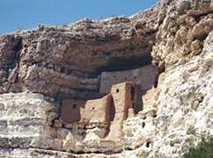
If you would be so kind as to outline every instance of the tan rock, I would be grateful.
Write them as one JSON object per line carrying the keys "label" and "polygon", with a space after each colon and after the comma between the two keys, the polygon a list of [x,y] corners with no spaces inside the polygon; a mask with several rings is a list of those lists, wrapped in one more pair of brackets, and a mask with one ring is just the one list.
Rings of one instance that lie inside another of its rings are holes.
{"label": "tan rock", "polygon": [[48,157],[52,158],[85,157],[119,158],[124,157],[141,157],[151,158],[155,157],[172,158],[179,158],[194,144],[201,142],[200,135],[206,137],[213,135],[212,118],[212,36],[212,0],[196,0],[192,1],[180,0],[160,0],[159,4],[150,9],[129,18],[122,17],[103,20],[95,20],[85,19],[70,25],[58,27],[52,27],[41,26],[34,30],[9,34],[0,36],[0,157]]}

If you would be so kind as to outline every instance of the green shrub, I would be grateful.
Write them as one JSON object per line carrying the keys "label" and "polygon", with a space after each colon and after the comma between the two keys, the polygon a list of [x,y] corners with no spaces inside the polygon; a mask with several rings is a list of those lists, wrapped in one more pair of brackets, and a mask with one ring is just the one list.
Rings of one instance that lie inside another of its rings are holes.
{"label": "green shrub", "polygon": [[196,147],[190,149],[189,152],[184,155],[184,158],[213,158],[213,138],[211,138],[207,140],[203,139],[202,140],[200,144]]}

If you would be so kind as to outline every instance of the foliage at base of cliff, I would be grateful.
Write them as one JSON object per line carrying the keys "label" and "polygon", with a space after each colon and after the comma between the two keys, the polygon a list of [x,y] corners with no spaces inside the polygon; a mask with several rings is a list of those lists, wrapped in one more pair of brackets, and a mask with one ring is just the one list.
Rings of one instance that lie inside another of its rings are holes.
{"label": "foliage at base of cliff", "polygon": [[211,138],[208,140],[203,139],[201,143],[196,147],[190,149],[189,152],[184,155],[184,158],[213,158],[213,138]]}

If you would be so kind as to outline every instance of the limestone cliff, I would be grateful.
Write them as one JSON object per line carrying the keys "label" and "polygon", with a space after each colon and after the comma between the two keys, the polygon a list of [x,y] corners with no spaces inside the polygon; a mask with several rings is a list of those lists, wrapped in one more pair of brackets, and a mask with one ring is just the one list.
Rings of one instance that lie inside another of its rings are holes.
{"label": "limestone cliff", "polygon": [[42,157],[55,158],[105,157],[172,158],[180,158],[205,138],[213,137],[213,99],[212,95],[213,89],[213,0],[161,0],[152,8],[129,18],[125,17],[119,17],[98,21],[87,19],[82,20],[70,25],[53,27],[40,26],[34,30],[7,34],[0,37],[0,157],[8,157],[38,158]]}

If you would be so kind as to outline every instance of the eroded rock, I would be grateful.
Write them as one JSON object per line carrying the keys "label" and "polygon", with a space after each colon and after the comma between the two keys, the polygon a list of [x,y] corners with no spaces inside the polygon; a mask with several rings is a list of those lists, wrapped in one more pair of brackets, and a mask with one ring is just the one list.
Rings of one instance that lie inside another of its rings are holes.
{"label": "eroded rock", "polygon": [[193,146],[200,142],[203,137],[207,138],[213,135],[212,126],[212,70],[213,34],[212,1],[196,0],[192,1],[180,0],[161,0],[157,5],[150,9],[129,18],[125,17],[119,17],[98,21],[87,19],[81,20],[71,25],[62,27],[51,27],[41,26],[35,30],[11,34],[0,37],[0,145],[0,157],[6,157],[49,157],[53,158],[60,157],[112,157],[179,158]]}

